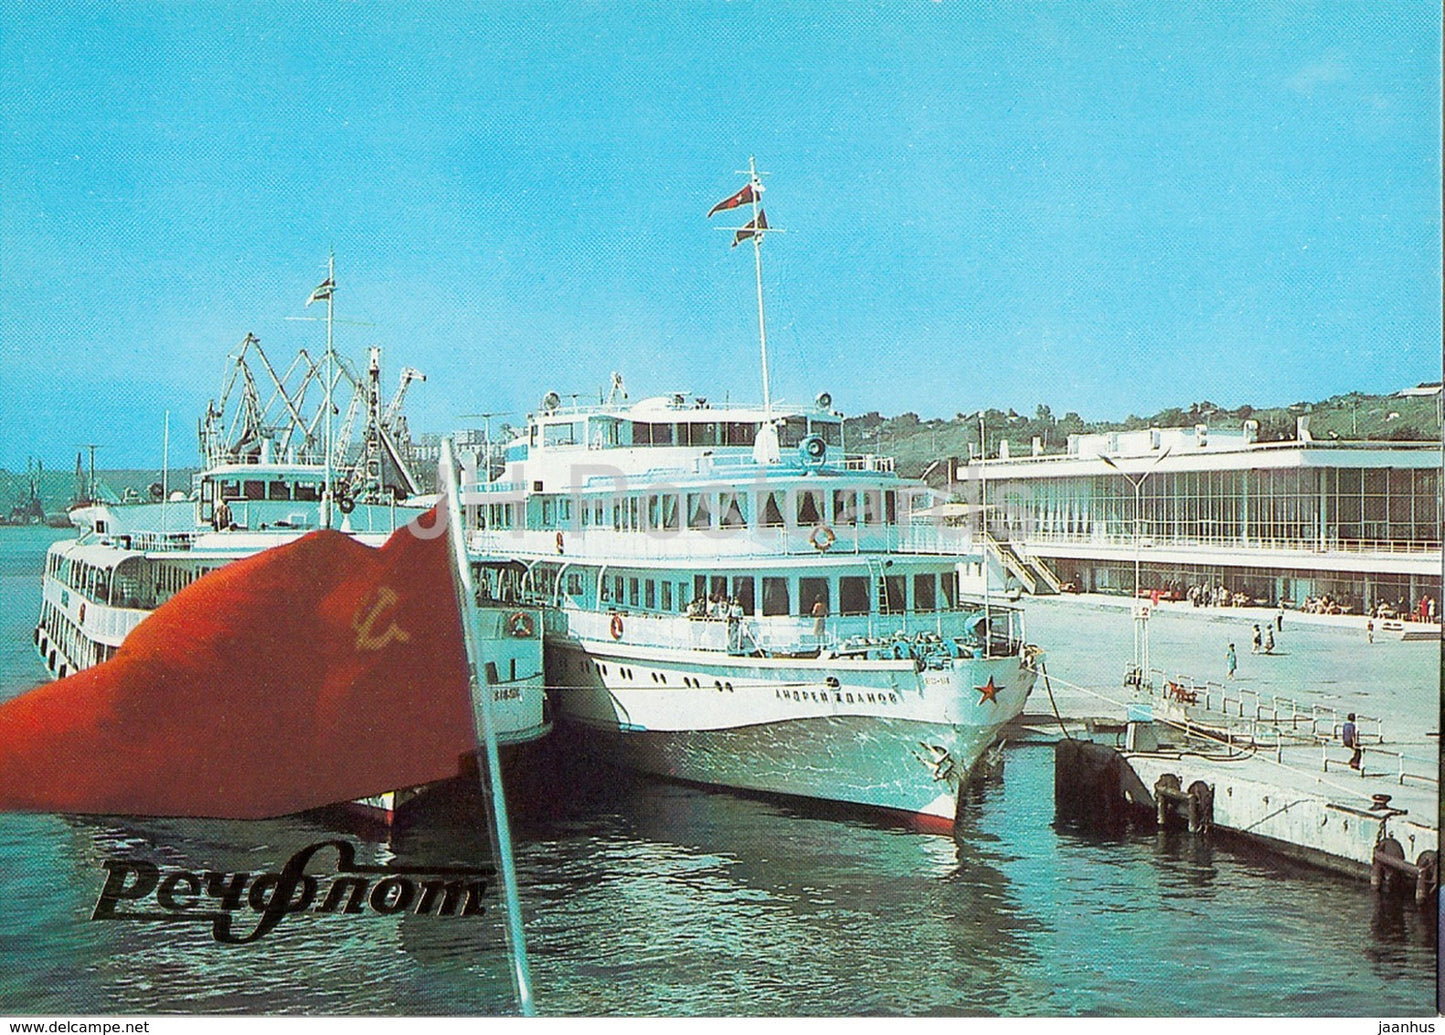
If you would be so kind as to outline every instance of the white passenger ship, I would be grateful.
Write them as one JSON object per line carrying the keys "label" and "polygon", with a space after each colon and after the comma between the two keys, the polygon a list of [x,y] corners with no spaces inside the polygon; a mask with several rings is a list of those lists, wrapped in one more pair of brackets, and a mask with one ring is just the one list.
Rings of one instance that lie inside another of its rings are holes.
{"label": "white passenger ship", "polygon": [[[52,544],[46,554],[41,612],[34,632],[35,646],[50,675],[58,679],[112,658],[130,632],[155,609],[193,581],[236,560],[291,541],[320,528],[333,527],[375,548],[437,500],[423,495],[413,472],[401,404],[408,384],[423,375],[407,367],[392,402],[383,408],[380,396],[380,350],[372,348],[366,376],[358,377],[344,358],[332,352],[328,330],[328,356],[316,361],[304,352],[280,375],[255,337],[248,335],[233,358],[220,401],[211,403],[199,429],[203,466],[187,493],[156,484],[149,502],[91,502],[70,512],[80,536]],[[475,607],[472,615],[484,659],[478,672],[491,691],[498,744],[507,748],[541,739],[551,728],[543,674],[540,611],[490,600]],[[399,789],[356,804],[388,822],[420,789]],[[343,387],[352,394],[341,427],[323,436],[324,414]],[[331,304],[330,277],[314,296]]]}
{"label": "white passenger ship", "polygon": [[564,406],[554,392],[506,447],[503,471],[463,487],[470,556],[496,581],[521,585],[547,604],[547,671],[560,718],[579,724],[605,753],[640,770],[707,784],[858,804],[901,813],[930,825],[953,823],[959,789],[981,755],[1021,711],[1036,678],[1019,611],[962,600],[958,592],[959,565],[979,559],[963,529],[941,527],[925,514],[936,502],[926,485],[898,477],[889,458],[846,454],[842,419],[825,393],[810,407],[773,406],[765,377],[763,406],[717,406],[678,393],[629,403],[620,376],[599,406]]}

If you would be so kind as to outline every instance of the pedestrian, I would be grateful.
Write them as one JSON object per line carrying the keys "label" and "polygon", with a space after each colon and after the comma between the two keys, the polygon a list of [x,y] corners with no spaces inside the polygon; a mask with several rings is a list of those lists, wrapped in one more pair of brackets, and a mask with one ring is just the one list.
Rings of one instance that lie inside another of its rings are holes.
{"label": "pedestrian", "polygon": [[728,602],[727,613],[727,622],[729,653],[738,654],[742,653],[742,620],[745,615],[738,598],[734,597]]}
{"label": "pedestrian", "polygon": [[1260,627],[1257,623],[1253,625],[1252,650],[1252,654],[1259,654],[1262,643],[1262,635]]}
{"label": "pedestrian", "polygon": [[1235,645],[1230,643],[1227,651],[1226,658],[1228,671],[1227,678],[1234,678],[1237,667],[1237,658]]}
{"label": "pedestrian", "polygon": [[1372,618],[1368,618],[1366,627],[1367,639],[1367,643],[1373,644],[1374,623]]}
{"label": "pedestrian", "polygon": [[1276,615],[1276,624],[1277,630],[1282,632],[1282,625],[1284,614],[1284,608],[1282,604],[1278,608]]}
{"label": "pedestrian", "polygon": [[1361,768],[1362,750],[1355,721],[1356,717],[1355,713],[1349,713],[1347,719],[1342,728],[1342,740],[1343,746],[1353,750],[1353,754],[1349,764],[1351,768],[1357,770]]}
{"label": "pedestrian", "polygon": [[1427,598],[1427,620],[1433,624],[1436,619],[1436,601],[1434,597]]}
{"label": "pedestrian", "polygon": [[1266,625],[1264,632],[1264,638],[1263,649],[1266,654],[1272,654],[1274,646],[1274,637],[1272,628]]}

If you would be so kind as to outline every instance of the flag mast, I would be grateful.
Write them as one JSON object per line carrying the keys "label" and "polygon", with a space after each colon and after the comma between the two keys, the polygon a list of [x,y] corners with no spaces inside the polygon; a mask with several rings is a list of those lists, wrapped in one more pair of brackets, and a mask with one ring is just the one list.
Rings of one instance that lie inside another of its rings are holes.
{"label": "flag mast", "polygon": [[771,422],[771,403],[761,262],[761,245],[765,230],[764,225],[759,222],[761,185],[756,168],[754,156],[749,157],[749,170],[754,233],[752,239],[755,255],[755,267],[760,343],[761,369],[765,423]]}
{"label": "flag mast", "polygon": [[333,447],[333,395],[335,375],[335,361],[333,343],[334,250],[328,254],[328,273],[324,297],[326,304],[326,348],[327,378],[325,398],[325,441],[324,482],[320,512],[323,527],[330,529],[333,497],[332,485],[333,481],[332,453]]}

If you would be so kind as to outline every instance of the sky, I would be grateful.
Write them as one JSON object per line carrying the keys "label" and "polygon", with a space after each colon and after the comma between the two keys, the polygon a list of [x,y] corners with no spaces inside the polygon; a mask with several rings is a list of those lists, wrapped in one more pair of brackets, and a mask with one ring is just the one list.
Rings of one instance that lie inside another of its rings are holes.
{"label": "sky", "polygon": [[1279,405],[1352,391],[1383,393],[1441,377],[1440,6],[1423,0],[1319,3],[800,2],[175,3],[0,4],[0,467],[71,466],[79,443],[100,442],[99,466],[158,466],[169,411],[172,463],[195,462],[195,421],[220,390],[227,357],[250,331],[277,361],[324,346],[322,325],[295,321],[335,252],[338,314],[337,349],[357,359],[381,344],[388,393],[404,364],[428,375],[407,397],[413,431],[451,431],[485,410],[518,424],[548,390],[591,397],[619,370],[634,398],[679,391],[752,402],[761,397],[752,248],[729,248],[734,213],[705,218],[711,205],[741,188],[750,155],[763,171],[771,234],[763,247],[773,397],[802,402],[827,389],[842,411],[946,417],[987,407],[1115,419],[1206,399],[1225,407]]}

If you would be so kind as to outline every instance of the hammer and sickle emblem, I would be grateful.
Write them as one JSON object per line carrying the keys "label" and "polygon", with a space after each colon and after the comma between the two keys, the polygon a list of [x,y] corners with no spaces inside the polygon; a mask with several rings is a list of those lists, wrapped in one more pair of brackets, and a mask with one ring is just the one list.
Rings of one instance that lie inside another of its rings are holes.
{"label": "hammer and sickle emblem", "polygon": [[[356,635],[356,649],[360,651],[380,651],[393,642],[408,642],[412,637],[398,625],[390,613],[400,599],[395,591],[383,585],[362,601],[353,617],[352,625]],[[378,633],[378,626],[384,622],[384,626]]]}

